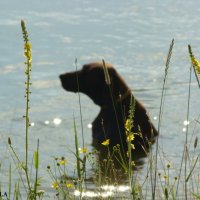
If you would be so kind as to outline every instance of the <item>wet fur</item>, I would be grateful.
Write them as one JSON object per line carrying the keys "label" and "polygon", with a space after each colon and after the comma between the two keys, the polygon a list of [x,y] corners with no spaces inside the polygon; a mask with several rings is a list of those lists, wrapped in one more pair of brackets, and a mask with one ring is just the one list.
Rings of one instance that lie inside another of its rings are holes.
{"label": "wet fur", "polygon": [[113,145],[119,144],[127,149],[126,135],[124,125],[129,113],[130,105],[131,98],[134,98],[135,102],[134,126],[132,131],[135,133],[141,133],[135,135],[135,138],[133,142],[136,148],[147,147],[149,146],[149,142],[153,142],[155,137],[158,133],[151,121],[144,106],[133,96],[130,89],[127,85],[123,79],[117,72],[112,65],[106,64],[110,78],[111,82],[110,89],[105,81],[105,77],[102,63],[90,63],[83,66],[82,70],[67,73],[60,75],[61,82],[64,89],[71,92],[79,92],[83,93],[87,95],[101,108],[99,113],[92,123],[93,143],[94,146],[97,147],[106,139],[110,139],[110,146],[115,146]]}

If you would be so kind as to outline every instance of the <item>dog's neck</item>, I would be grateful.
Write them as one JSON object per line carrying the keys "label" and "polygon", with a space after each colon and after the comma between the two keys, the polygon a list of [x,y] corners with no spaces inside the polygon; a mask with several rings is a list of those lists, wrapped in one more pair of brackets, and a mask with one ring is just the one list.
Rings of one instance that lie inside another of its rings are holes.
{"label": "dog's neck", "polygon": [[[126,89],[128,90],[122,94],[120,92],[118,96],[119,97],[111,97],[113,98],[113,102],[115,106],[119,104],[119,105],[123,103],[122,102],[127,100],[128,101],[130,102],[131,97],[132,93],[130,89]],[[101,109],[108,109],[110,107],[112,110],[113,106],[114,105],[109,105],[105,104],[101,106]]]}
{"label": "dog's neck", "polygon": [[131,94],[132,95],[131,91],[129,88],[124,94],[120,94],[120,92],[118,98],[116,100],[117,103],[119,103],[126,99],[128,96],[129,98]]}

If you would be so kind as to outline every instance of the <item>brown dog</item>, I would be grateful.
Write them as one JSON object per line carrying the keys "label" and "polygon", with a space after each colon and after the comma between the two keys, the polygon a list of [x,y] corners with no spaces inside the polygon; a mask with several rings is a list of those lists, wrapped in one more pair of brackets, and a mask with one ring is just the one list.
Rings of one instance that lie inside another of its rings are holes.
{"label": "brown dog", "polygon": [[[103,65],[103,63],[91,63],[83,66],[82,70],[67,73],[60,75],[61,82],[64,89],[68,91],[75,92],[81,92],[89,96],[93,100],[95,104],[99,105],[101,109],[100,112],[92,124],[93,140],[93,145],[100,144],[106,139],[110,139],[110,145],[113,146],[119,144],[126,149],[127,149],[126,135],[125,130],[125,122],[128,117],[130,108],[131,97],[133,97],[130,89],[121,77],[117,72],[110,64],[106,64],[110,79],[110,85],[107,84],[105,80],[105,75]],[[150,120],[144,107],[139,101],[134,98],[134,116],[133,121],[134,125],[132,130],[135,134],[135,138],[133,142],[136,149],[142,146],[145,147],[149,146],[149,142],[153,142],[154,137],[158,135],[157,131]]]}

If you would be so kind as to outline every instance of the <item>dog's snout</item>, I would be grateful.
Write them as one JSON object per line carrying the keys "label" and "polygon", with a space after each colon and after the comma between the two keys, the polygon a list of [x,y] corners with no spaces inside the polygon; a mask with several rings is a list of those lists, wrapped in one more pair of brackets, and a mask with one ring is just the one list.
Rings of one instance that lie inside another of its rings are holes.
{"label": "dog's snout", "polygon": [[61,74],[60,73],[59,77],[62,81],[63,75],[64,74]]}
{"label": "dog's snout", "polygon": [[61,84],[64,89],[68,91],[77,92],[78,90],[77,83],[76,74],[74,73],[63,73],[65,74],[60,74],[59,76]]}

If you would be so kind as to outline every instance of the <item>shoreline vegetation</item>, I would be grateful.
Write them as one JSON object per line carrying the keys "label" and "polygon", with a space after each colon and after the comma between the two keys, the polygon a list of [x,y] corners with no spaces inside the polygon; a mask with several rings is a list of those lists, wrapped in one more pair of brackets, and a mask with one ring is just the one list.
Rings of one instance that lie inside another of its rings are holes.
{"label": "shoreline vegetation", "polygon": [[[37,138],[37,145],[32,155],[30,155],[29,148],[29,137],[30,121],[29,117],[31,110],[30,106],[31,94],[32,49],[25,23],[22,19],[21,23],[22,33],[24,41],[25,71],[26,82],[25,83],[25,114],[23,117],[25,121],[25,136],[21,138],[25,139],[25,145],[24,150],[26,155],[21,159],[15,149],[12,138],[8,138],[8,144],[12,161],[8,170],[8,190],[5,194],[2,190],[3,184],[0,179],[0,200],[15,199],[15,200],[22,199],[34,200],[45,199],[117,199],[118,192],[121,199],[135,199],[139,200],[148,199],[162,199],[166,200],[171,199],[200,199],[200,183],[198,170],[199,164],[199,152],[197,151],[198,141],[198,137],[195,138],[193,148],[189,144],[190,101],[191,95],[191,76],[195,75],[199,89],[200,87],[200,64],[192,52],[192,47],[188,44],[188,49],[190,61],[188,88],[187,110],[186,120],[185,143],[183,147],[182,157],[179,169],[174,169],[170,162],[166,158],[162,157],[163,152],[159,149],[159,136],[157,137],[154,145],[155,151],[144,149],[147,168],[147,172],[145,180],[141,181],[137,175],[137,160],[133,159],[133,147],[132,142],[136,133],[131,132],[134,118],[134,106],[130,106],[129,116],[126,120],[124,125],[126,132],[128,151],[122,154],[119,144],[110,149],[109,145],[110,141],[109,138],[102,143],[102,148],[106,153],[106,158],[98,161],[99,154],[96,150],[89,152],[84,142],[84,135],[82,126],[82,138],[78,138],[75,116],[72,125],[74,129],[75,147],[75,152],[72,153],[76,160],[76,166],[73,177],[69,176],[67,172],[69,167],[65,157],[55,158],[51,166],[47,165],[47,173],[52,181],[49,185],[56,194],[52,197],[46,197],[49,195],[42,189],[42,177],[39,177],[40,151],[39,153],[40,142]],[[166,87],[171,58],[174,45],[174,40],[171,41],[165,65],[158,121],[158,132],[162,134],[161,128],[164,105]],[[92,192],[88,190],[87,181],[88,183],[87,170],[88,164],[91,168],[94,175],[92,179],[95,188]],[[16,167],[19,176],[18,181],[14,183],[12,171]],[[109,75],[104,65],[105,79],[109,84]],[[82,114],[80,96],[79,97],[79,106],[81,119],[82,121]],[[200,121],[197,117],[195,125],[200,126]],[[162,163],[162,169],[158,169],[158,162]],[[0,173],[3,164],[0,160]],[[172,172],[177,175],[172,177]],[[77,69],[77,58],[75,62]]]}

